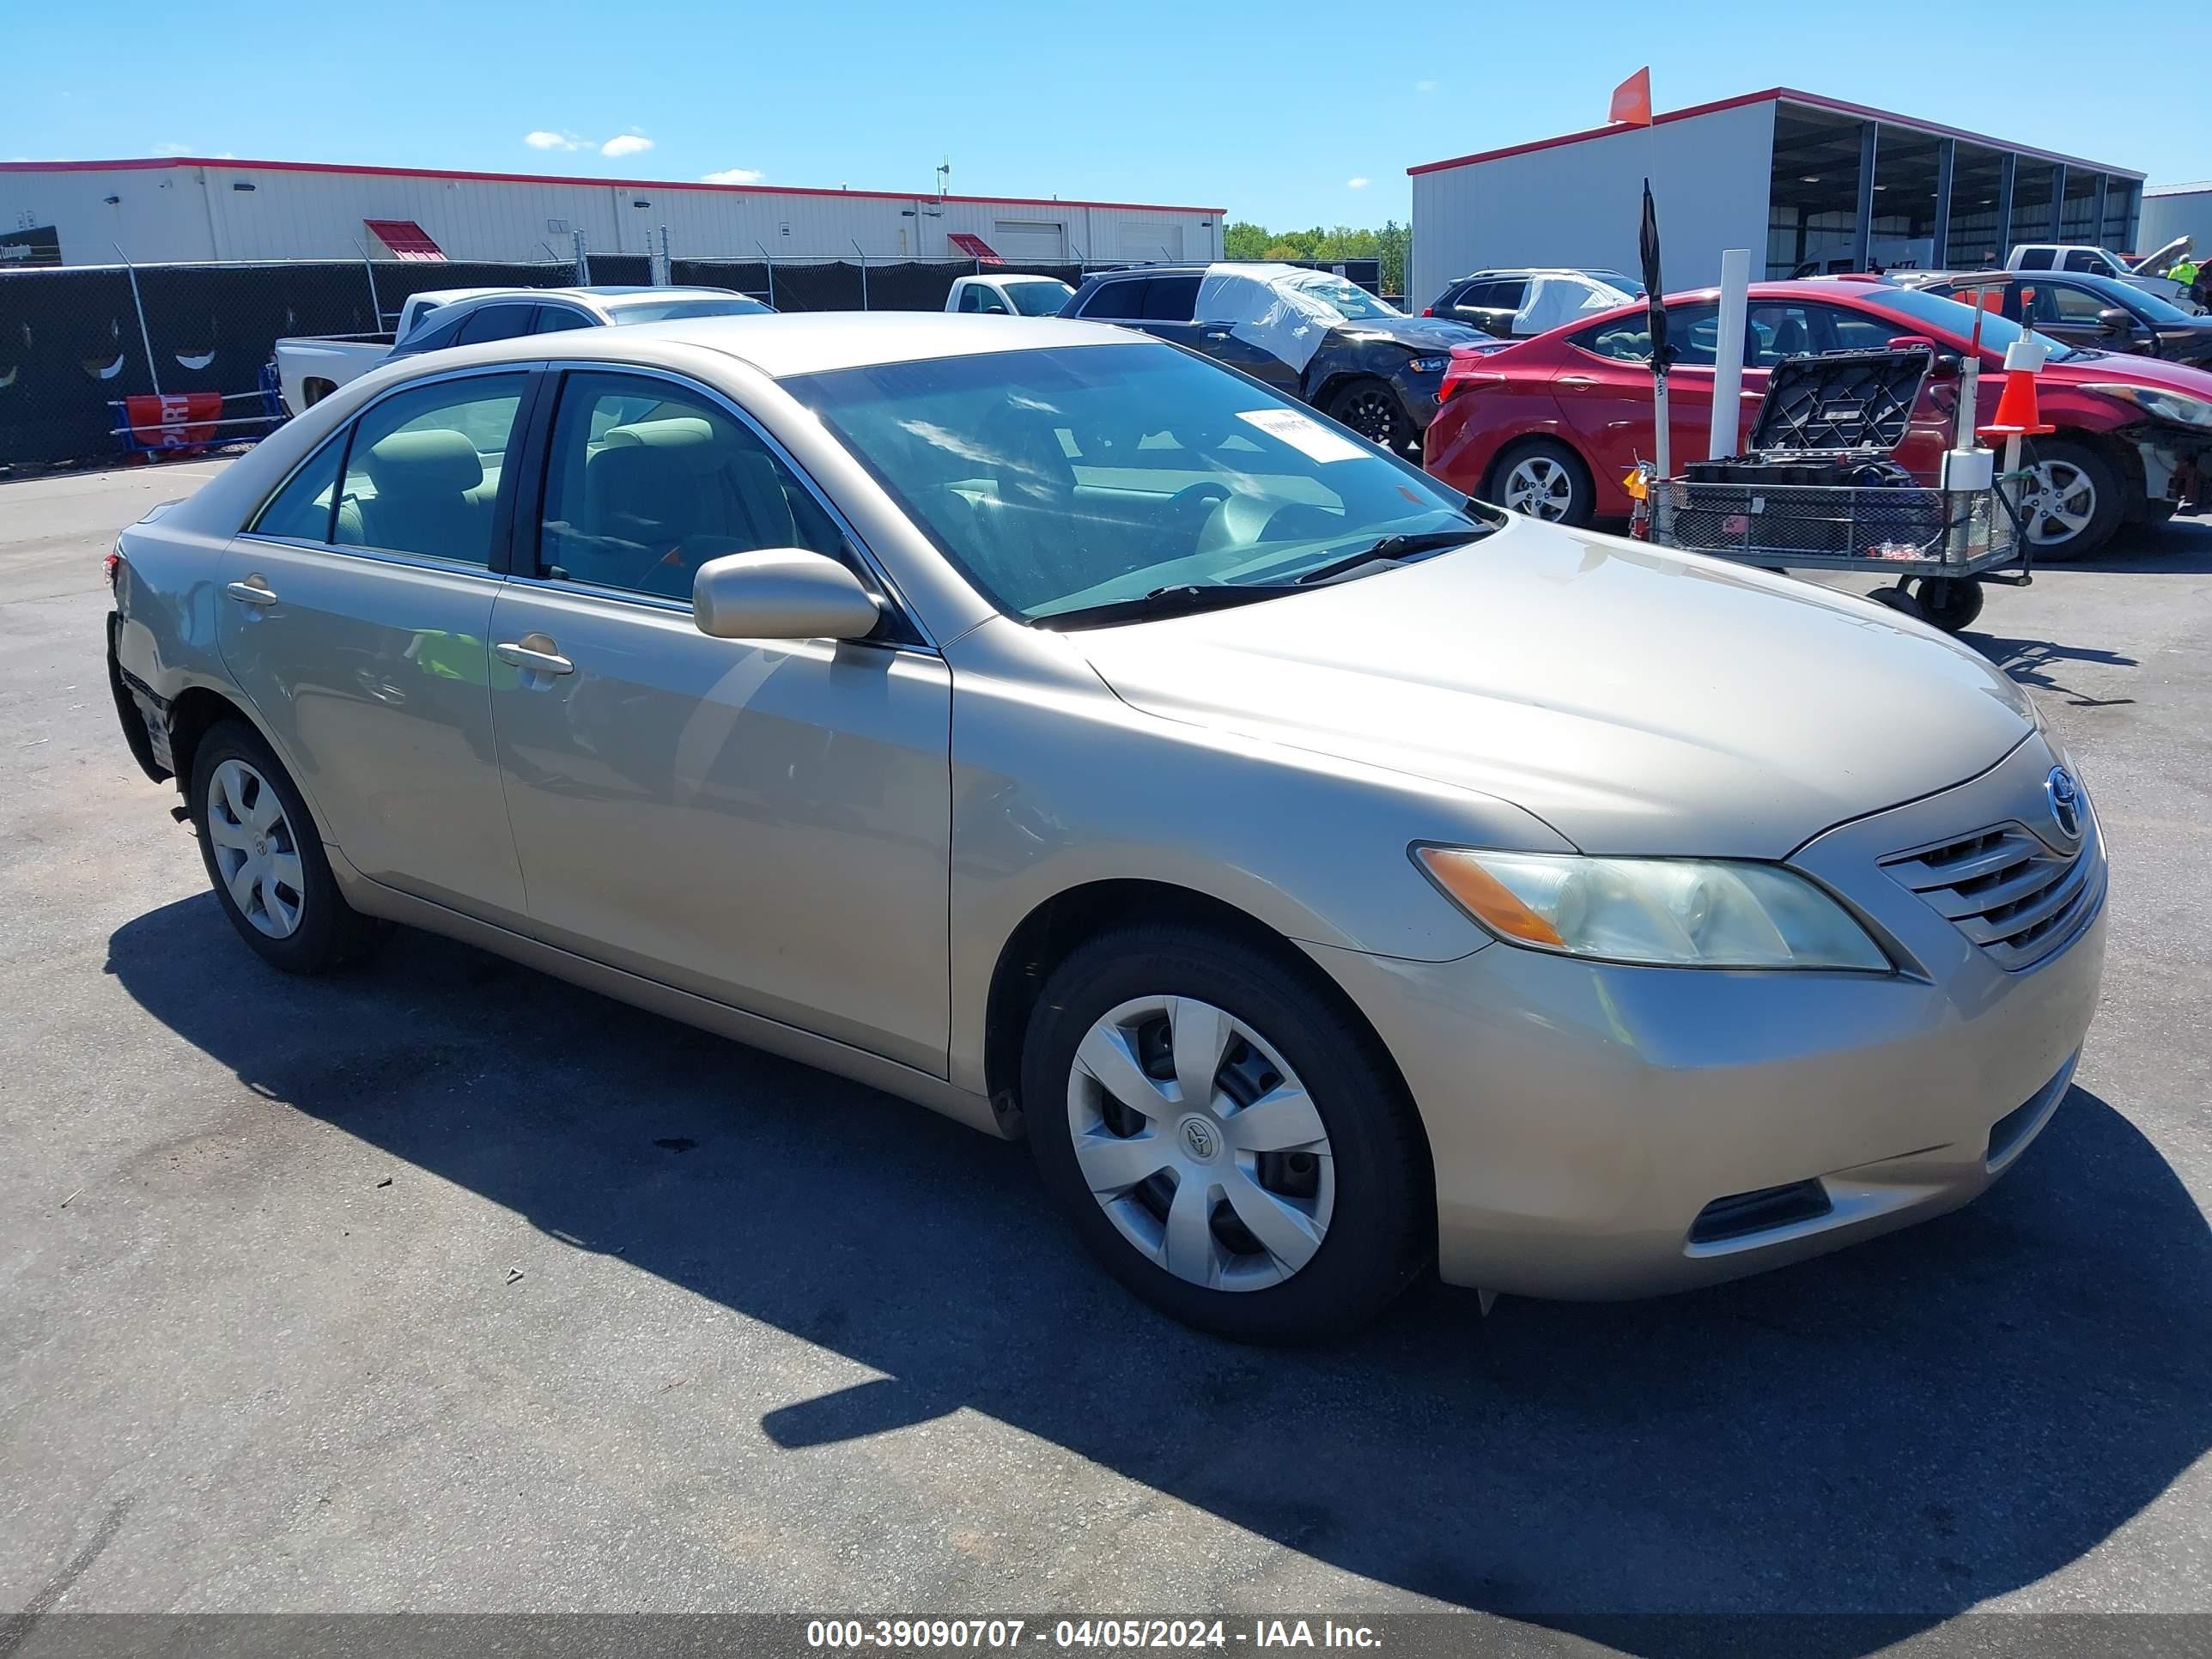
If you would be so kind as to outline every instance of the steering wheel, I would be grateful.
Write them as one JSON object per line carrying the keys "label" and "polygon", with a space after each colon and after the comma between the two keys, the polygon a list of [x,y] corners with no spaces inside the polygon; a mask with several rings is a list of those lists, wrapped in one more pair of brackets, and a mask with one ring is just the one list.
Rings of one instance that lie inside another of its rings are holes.
{"label": "steering wheel", "polygon": [[1218,481],[1204,481],[1187,486],[1172,495],[1169,503],[1170,524],[1175,533],[1186,538],[1194,549],[1218,503],[1229,500],[1232,492]]}

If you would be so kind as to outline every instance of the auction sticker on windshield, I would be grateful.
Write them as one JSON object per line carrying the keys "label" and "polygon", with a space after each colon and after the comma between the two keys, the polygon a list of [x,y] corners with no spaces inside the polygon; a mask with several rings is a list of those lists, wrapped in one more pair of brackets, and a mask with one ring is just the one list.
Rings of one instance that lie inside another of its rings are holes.
{"label": "auction sticker on windshield", "polygon": [[1288,444],[1316,461],[1328,462],[1358,459],[1375,453],[1372,448],[1333,432],[1299,412],[1288,409],[1238,411],[1238,418]]}

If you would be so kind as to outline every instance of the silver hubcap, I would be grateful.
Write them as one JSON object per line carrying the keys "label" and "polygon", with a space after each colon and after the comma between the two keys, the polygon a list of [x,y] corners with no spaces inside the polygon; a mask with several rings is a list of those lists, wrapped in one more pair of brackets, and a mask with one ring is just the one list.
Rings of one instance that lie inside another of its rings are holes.
{"label": "silver hubcap", "polygon": [[2037,464],[2031,469],[2033,480],[2021,503],[2031,541],[2041,544],[2063,544],[2085,531],[2094,517],[2097,504],[2094,483],[2083,470],[2061,460]]}
{"label": "silver hubcap", "polygon": [[1563,520],[1572,501],[1572,483],[1565,467],[1553,459],[1540,456],[1523,459],[1510,470],[1504,491],[1505,506],[1510,510],[1551,521]]}
{"label": "silver hubcap", "polygon": [[258,932],[276,939],[289,936],[299,927],[304,900],[304,875],[296,841],[276,791],[253,767],[238,759],[222,762],[210,779],[206,824],[220,878],[237,908]]}
{"label": "silver hubcap", "polygon": [[1327,1234],[1334,1198],[1333,1158],[1320,1115],[1295,1073],[1257,1033],[1217,1006],[1188,998],[1154,997],[1124,1003],[1095,1022],[1079,1047],[1070,1073],[1067,1106],[1077,1163],[1094,1197],[1123,1237],[1150,1260],[1188,1282],[1226,1291],[1259,1290],[1286,1280],[1310,1261]]}

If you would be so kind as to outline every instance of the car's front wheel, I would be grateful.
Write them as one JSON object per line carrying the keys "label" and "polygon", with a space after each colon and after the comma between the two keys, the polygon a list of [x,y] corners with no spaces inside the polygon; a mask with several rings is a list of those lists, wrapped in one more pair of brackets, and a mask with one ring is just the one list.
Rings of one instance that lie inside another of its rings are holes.
{"label": "car's front wheel", "polygon": [[1079,948],[1050,975],[1026,1035],[1021,1073],[1024,1115],[1041,1175],[1087,1247],[1131,1291],[1186,1323],[1241,1340],[1296,1343],[1339,1334],[1365,1322],[1396,1295],[1429,1258],[1435,1235],[1424,1142],[1401,1085],[1351,1018],[1305,975],[1237,940],[1192,929],[1141,926],[1104,934]]}
{"label": "car's front wheel", "polygon": [[2021,493],[2021,519],[2036,562],[2066,562],[2094,556],[2110,541],[2122,522],[2124,504],[2119,480],[2112,465],[2095,449],[2068,440],[2038,441],[2028,461],[2032,477]]}
{"label": "car's front wheel", "polygon": [[311,815],[291,778],[259,734],[240,720],[226,720],[206,732],[195,748],[187,808],[218,902],[243,940],[272,966],[306,975],[327,970],[363,953],[378,941],[383,927],[350,909],[340,894]]}
{"label": "car's front wheel", "polygon": [[1413,439],[1413,424],[1397,392],[1386,381],[1372,377],[1361,377],[1350,380],[1329,396],[1326,413],[1389,453],[1395,453],[1406,447]]}

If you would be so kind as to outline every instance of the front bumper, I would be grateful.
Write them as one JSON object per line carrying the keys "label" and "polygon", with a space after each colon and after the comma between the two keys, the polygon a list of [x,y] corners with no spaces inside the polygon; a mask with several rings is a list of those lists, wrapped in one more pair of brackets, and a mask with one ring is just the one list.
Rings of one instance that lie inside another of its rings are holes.
{"label": "front bumper", "polygon": [[[1596,1299],[1661,1292],[1725,1279],[1809,1256],[1957,1208],[1988,1187],[2039,1133],[2063,1097],[2097,1001],[2105,945],[2105,868],[2093,814],[2081,857],[2097,861],[2064,942],[2027,969],[2008,972],[1876,862],[1901,850],[2007,821],[2049,827],[2041,794],[2051,752],[2034,737],[1983,778],[1817,836],[1790,860],[1849,899],[1907,969],[1894,975],[1668,970],[1576,961],[1497,944],[1449,963],[1413,963],[1322,948],[1314,955],[1365,1011],[1397,1060],[1421,1113],[1434,1158],[1441,1273],[1447,1282],[1536,1296]],[[1716,1238],[1708,1206],[1776,1188],[1811,1191],[1824,1206],[1738,1204],[1739,1230]]]}

